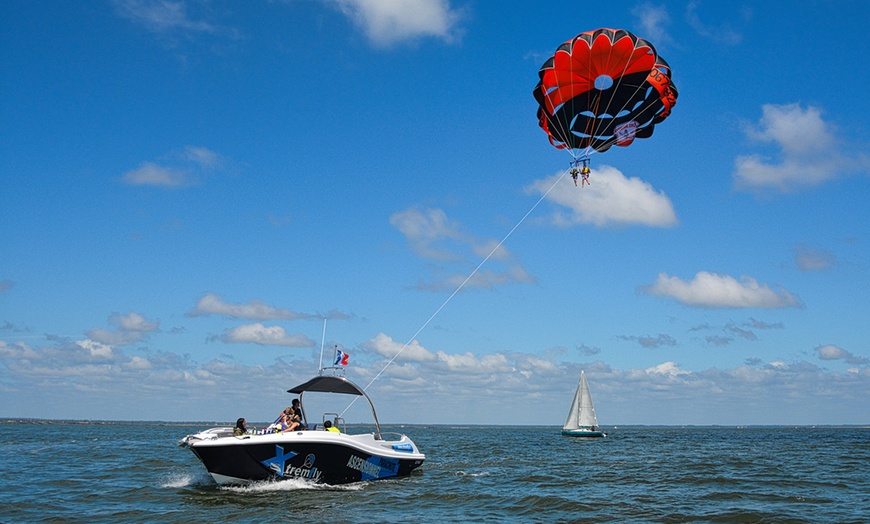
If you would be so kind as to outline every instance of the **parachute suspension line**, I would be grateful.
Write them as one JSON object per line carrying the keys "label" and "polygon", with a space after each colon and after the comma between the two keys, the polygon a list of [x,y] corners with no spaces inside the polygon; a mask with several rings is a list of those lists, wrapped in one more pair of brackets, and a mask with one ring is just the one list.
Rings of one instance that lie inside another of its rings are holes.
{"label": "parachute suspension line", "polygon": [[[450,295],[420,327],[402,347],[382,368],[363,389],[364,393],[374,383],[399,356],[436,317],[494,254],[500,249],[509,238],[560,182],[567,175],[569,171],[565,170],[531,207],[477,266],[457,287]],[[341,417],[349,409],[359,397],[354,397],[340,415]]]}
{"label": "parachute suspension line", "polygon": [[[622,71],[613,87],[614,90],[618,90],[621,84],[627,70],[631,62],[626,61]],[[623,106],[613,113],[614,119],[621,111],[625,110],[628,104],[633,100],[633,96],[627,98],[627,99]],[[616,141],[615,134],[614,136],[604,141],[602,145],[610,143],[611,144]],[[634,94],[641,90],[643,83],[639,83],[635,88]],[[638,50],[638,41],[634,41],[632,52]],[[599,126],[594,132],[599,132],[604,123],[602,118],[602,121]],[[609,112],[611,109],[609,103],[604,112]],[[612,121],[608,119],[608,123],[612,123]],[[647,42],[647,45],[652,45]]]}

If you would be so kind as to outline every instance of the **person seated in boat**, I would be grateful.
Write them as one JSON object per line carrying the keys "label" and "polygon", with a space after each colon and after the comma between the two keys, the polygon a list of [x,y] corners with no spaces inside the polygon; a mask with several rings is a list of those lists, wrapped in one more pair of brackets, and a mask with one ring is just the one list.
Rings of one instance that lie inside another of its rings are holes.
{"label": "person seated in boat", "polygon": [[299,427],[300,423],[293,419],[293,407],[288,407],[280,414],[278,422],[283,432],[296,430]]}
{"label": "person seated in boat", "polygon": [[307,429],[303,423],[303,415],[299,399],[297,398],[292,400],[291,406],[293,413],[290,419],[298,424],[298,429]]}
{"label": "person seated in boat", "polygon": [[331,432],[340,433],[340,430],[331,423],[333,422],[326,420],[323,424],[325,430]]}
{"label": "person seated in boat", "polygon": [[247,432],[246,420],[243,418],[239,418],[236,423],[236,425],[233,430],[233,436],[244,436]]}

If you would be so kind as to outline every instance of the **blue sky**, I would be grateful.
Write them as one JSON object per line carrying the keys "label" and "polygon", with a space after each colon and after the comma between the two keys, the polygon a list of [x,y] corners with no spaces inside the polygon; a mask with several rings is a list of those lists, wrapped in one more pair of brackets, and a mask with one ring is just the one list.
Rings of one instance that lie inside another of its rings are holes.
{"label": "blue sky", "polygon": [[[310,0],[302,1],[109,0],[92,2],[10,1],[0,5],[0,156],[0,416],[142,420],[271,420],[289,401],[285,390],[317,373],[323,339],[328,359],[336,345],[351,355],[346,376],[368,389],[382,421],[412,423],[563,424],[581,368],[588,374],[601,424],[858,424],[870,422],[870,238],[866,22],[870,9],[864,2],[559,2]],[[592,186],[577,189],[564,174],[571,156],[552,147],[537,124],[532,93],[540,66],[562,42],[596,27],[625,28],[652,42],[671,66],[680,95],[673,113],[650,138],[592,157]]]}

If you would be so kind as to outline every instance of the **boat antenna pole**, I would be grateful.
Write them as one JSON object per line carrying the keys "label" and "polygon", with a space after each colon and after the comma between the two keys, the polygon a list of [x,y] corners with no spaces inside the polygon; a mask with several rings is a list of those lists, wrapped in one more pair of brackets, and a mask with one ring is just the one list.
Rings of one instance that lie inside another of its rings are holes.
{"label": "boat antenna pole", "polygon": [[325,340],[325,336],[327,319],[324,318],[322,334],[321,350],[320,355],[319,371],[319,375],[322,375],[323,369],[322,363],[323,361],[323,353]]}

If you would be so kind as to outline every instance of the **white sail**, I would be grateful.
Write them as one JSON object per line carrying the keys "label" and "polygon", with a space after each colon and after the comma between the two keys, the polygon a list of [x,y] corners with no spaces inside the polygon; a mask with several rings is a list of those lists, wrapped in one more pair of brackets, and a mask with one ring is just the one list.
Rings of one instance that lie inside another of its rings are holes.
{"label": "white sail", "polygon": [[589,387],[585,377],[585,373],[581,370],[581,377],[566,421],[563,430],[593,429],[597,429],[598,424]]}

